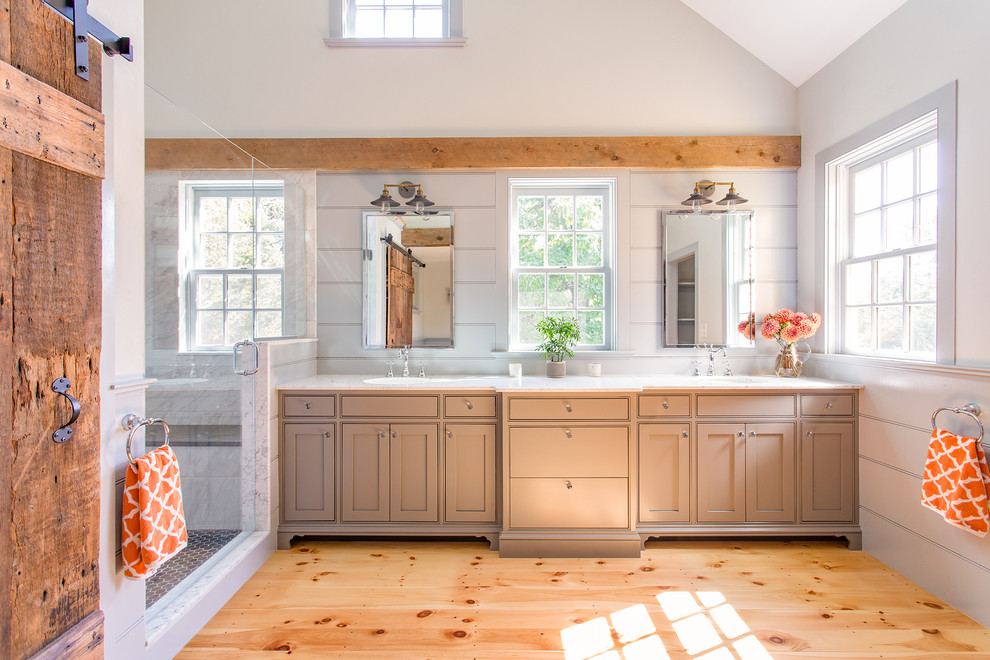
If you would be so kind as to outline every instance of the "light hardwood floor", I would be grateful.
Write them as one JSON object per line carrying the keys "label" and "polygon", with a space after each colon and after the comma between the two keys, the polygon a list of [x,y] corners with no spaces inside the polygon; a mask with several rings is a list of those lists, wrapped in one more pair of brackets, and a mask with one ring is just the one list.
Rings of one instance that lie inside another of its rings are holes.
{"label": "light hardwood floor", "polygon": [[703,541],[649,542],[641,559],[502,559],[483,542],[301,541],[290,550],[277,552],[178,655],[179,659],[258,658],[286,655],[292,658],[459,659],[559,658],[563,659],[634,660],[669,658],[756,660],[802,658],[990,658],[990,632],[867,555],[828,541]]}

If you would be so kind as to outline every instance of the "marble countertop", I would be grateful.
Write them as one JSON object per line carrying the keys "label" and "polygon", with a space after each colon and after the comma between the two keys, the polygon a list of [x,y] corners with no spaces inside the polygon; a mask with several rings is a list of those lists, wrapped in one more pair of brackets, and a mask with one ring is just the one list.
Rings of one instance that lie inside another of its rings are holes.
{"label": "marble countertop", "polygon": [[654,375],[611,375],[599,377],[579,376],[556,378],[529,376],[515,378],[504,376],[440,375],[426,378],[412,377],[396,377],[390,378],[362,375],[317,375],[280,384],[276,387],[282,390],[347,389],[400,391],[405,390],[434,390],[465,389],[516,392],[573,391],[621,391],[678,390],[691,391],[706,389],[754,391],[858,389],[863,385],[807,377],[791,378],[778,378],[774,376],[736,376],[698,377],[664,374]]}

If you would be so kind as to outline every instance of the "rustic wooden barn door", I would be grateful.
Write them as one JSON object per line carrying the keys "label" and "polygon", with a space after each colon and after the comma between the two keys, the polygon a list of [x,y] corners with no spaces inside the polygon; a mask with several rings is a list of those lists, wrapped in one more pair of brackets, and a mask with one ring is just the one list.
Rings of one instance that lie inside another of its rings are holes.
{"label": "rustic wooden barn door", "polygon": [[412,263],[409,257],[390,246],[387,251],[388,255],[386,335],[386,346],[391,348],[408,346],[412,344],[412,327],[413,295],[415,288],[412,272]]}
{"label": "rustic wooden barn door", "polygon": [[[98,565],[100,473],[99,365],[101,344],[101,197],[104,156],[99,43],[89,40],[89,82],[75,75],[72,25],[39,0],[0,0],[0,215],[5,221],[0,229],[0,571],[0,657],[102,658],[102,614],[99,609]],[[82,409],[68,442],[54,443],[52,434],[70,419],[70,399],[52,390],[53,380],[66,377],[71,383],[68,393],[78,400]]]}

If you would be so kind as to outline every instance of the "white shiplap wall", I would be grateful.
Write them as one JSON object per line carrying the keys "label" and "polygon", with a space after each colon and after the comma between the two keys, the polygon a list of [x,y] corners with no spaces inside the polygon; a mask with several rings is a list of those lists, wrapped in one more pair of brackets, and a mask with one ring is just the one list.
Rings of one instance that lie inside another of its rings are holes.
{"label": "white shiplap wall", "polygon": [[[617,352],[611,356],[582,355],[572,361],[579,372],[587,361],[606,361],[605,373],[685,373],[699,352],[691,349],[662,349],[660,316],[661,268],[661,209],[678,206],[700,178],[735,182],[739,192],[754,202],[745,206],[755,211],[754,240],[758,283],[756,289],[758,315],[794,304],[796,297],[796,172],[775,170],[739,171],[598,170],[511,171],[483,171],[411,173],[318,173],[317,268],[318,369],[320,373],[378,373],[394,352],[362,349],[361,217],[383,184],[409,180],[422,184],[429,197],[455,214],[454,284],[455,345],[453,350],[414,349],[412,358],[426,360],[431,373],[503,373],[509,361],[524,361],[524,373],[539,373],[543,363],[537,356],[506,353],[508,320],[508,179],[513,177],[608,176],[617,178]],[[737,349],[731,353],[736,373],[766,371],[775,346],[761,340],[756,350]]]}

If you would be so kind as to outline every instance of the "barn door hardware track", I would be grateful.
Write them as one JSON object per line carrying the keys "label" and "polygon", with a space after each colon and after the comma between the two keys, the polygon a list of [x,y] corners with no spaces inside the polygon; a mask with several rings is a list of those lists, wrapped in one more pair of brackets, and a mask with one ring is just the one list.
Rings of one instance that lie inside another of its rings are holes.
{"label": "barn door hardware track", "polygon": [[111,56],[119,54],[129,61],[133,61],[133,46],[129,37],[120,37],[87,13],[88,0],[42,0],[74,24],[74,31],[75,71],[76,75],[88,81],[89,77],[89,61],[88,36],[91,35],[103,44],[104,51]]}

